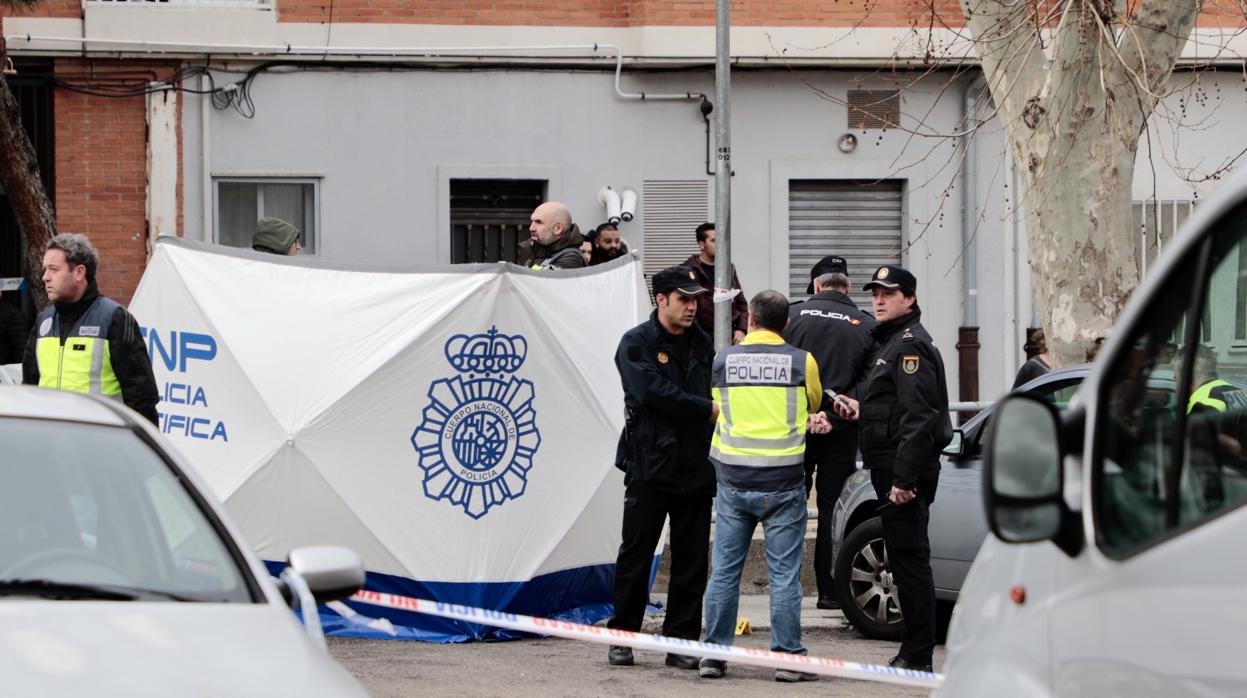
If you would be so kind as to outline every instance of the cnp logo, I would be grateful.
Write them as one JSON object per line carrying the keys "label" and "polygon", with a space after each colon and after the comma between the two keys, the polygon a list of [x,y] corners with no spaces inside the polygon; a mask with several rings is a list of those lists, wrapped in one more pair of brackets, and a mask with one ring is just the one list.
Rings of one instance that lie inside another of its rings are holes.
{"label": "cnp logo", "polygon": [[419,466],[424,472],[424,490],[427,497],[461,507],[467,515],[477,520],[487,514],[491,508],[523,495],[533,456],[541,444],[535,418],[533,382],[514,376],[526,358],[527,342],[521,335],[503,336],[493,327],[485,334],[452,336],[443,349],[447,360],[459,375],[433,381],[427,393],[429,401],[423,412],[423,420],[410,439],[419,456]]}

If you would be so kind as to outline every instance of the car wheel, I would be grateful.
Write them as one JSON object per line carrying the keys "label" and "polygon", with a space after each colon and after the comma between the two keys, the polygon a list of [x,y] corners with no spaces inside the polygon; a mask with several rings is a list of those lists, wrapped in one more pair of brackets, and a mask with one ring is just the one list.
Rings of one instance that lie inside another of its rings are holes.
{"label": "car wheel", "polygon": [[904,628],[897,587],[894,582],[884,546],[882,521],[876,516],[864,522],[852,530],[845,538],[835,562],[834,577],[836,595],[846,618],[863,634],[874,639],[893,641],[901,639]]}

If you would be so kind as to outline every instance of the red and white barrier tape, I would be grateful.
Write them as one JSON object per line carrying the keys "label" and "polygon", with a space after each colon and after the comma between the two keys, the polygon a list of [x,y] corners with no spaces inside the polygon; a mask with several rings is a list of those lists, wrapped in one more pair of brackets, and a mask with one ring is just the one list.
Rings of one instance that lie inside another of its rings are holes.
{"label": "red and white barrier tape", "polygon": [[771,668],[797,671],[834,677],[930,688],[938,688],[944,677],[939,674],[828,658],[789,654],[758,649],[733,647],[696,641],[533,617],[364,590],[351,597],[352,601],[399,610],[414,612],[450,619],[537,634],[610,645],[627,646],[636,649],[676,653]]}

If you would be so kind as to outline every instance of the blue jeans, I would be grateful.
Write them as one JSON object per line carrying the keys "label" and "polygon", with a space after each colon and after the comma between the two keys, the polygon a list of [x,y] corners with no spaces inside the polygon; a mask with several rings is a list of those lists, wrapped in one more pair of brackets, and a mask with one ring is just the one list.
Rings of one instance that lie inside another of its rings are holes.
{"label": "blue jeans", "polygon": [[807,519],[807,496],[803,487],[777,492],[743,491],[720,484],[715,501],[716,520],[713,547],[711,577],[705,594],[706,642],[728,645],[733,644],[742,571],[756,525],[762,522],[770,590],[771,650],[805,655],[807,651],[801,644],[800,616],[802,597],[800,575]]}

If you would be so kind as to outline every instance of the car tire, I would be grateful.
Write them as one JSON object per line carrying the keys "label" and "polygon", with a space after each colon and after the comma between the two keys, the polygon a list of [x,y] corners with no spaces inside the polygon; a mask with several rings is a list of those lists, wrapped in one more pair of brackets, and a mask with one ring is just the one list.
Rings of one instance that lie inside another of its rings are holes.
{"label": "car tire", "polygon": [[905,629],[899,603],[898,592],[893,581],[884,546],[882,521],[879,517],[874,517],[853,528],[846,537],[835,560],[834,575],[835,592],[845,616],[861,633],[873,639],[895,641],[900,639]]}

